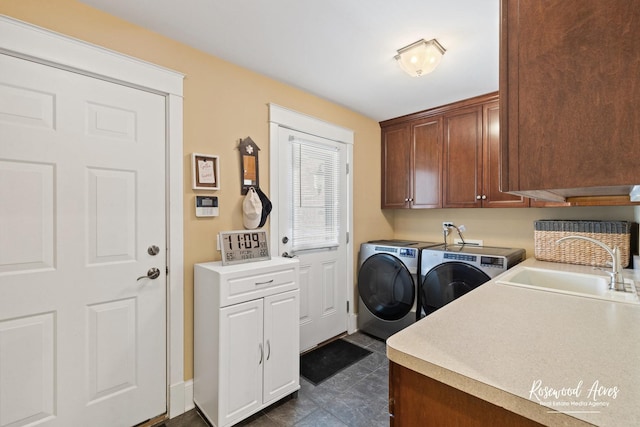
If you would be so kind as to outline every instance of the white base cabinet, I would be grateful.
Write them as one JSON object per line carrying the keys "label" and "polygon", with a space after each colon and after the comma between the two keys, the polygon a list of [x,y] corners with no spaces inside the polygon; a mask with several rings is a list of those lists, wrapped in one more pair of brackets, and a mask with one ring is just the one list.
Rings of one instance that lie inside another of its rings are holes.
{"label": "white base cabinet", "polygon": [[276,257],[271,260],[223,267],[220,262],[195,264],[194,272],[194,402],[212,425],[219,427],[231,426],[299,389],[299,303],[298,260]]}

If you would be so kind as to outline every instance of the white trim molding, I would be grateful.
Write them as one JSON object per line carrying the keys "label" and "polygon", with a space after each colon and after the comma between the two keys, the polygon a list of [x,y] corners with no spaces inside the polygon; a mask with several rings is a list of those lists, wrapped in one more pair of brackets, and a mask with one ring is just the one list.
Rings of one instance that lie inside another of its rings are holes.
{"label": "white trim molding", "polygon": [[183,272],[184,268],[183,227],[183,74],[107,49],[5,16],[0,14],[0,54],[10,55],[132,87],[166,96],[167,132],[167,193],[166,197],[167,215],[167,264],[168,268],[167,285],[167,342],[168,412],[171,418],[181,414],[189,403],[185,401],[184,366],[184,345]]}

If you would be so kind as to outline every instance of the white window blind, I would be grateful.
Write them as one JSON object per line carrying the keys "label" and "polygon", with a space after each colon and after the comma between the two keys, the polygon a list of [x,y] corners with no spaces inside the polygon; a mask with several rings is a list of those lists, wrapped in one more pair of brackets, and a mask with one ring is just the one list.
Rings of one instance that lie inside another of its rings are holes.
{"label": "white window blind", "polygon": [[292,223],[292,251],[337,247],[339,243],[339,229],[340,207],[338,202],[339,198],[339,150],[335,147],[315,143],[294,138],[291,145],[292,149],[293,175],[291,181],[291,198],[293,202]]}

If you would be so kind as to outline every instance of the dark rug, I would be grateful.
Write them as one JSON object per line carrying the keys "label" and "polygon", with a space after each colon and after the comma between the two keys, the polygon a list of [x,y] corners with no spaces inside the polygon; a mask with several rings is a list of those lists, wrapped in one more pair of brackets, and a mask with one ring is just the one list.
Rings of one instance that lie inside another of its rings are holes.
{"label": "dark rug", "polygon": [[300,359],[300,375],[315,385],[319,385],[318,384],[372,353],[371,351],[364,348],[341,339],[338,339],[301,356]]}

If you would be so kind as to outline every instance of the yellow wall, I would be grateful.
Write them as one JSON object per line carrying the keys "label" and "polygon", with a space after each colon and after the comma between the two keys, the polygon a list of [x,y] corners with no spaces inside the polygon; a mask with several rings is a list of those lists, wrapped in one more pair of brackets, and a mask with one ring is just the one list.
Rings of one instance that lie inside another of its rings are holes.
{"label": "yellow wall", "polygon": [[[215,236],[221,230],[242,229],[239,158],[236,147],[239,139],[250,136],[260,148],[260,184],[268,195],[269,174],[268,103],[273,103],[353,130],[355,134],[353,171],[354,175],[354,239],[356,249],[362,241],[378,237],[390,238],[393,233],[390,219],[380,211],[380,131],[377,122],[354,112],[320,98],[239,67],[174,41],[73,0],[1,0],[0,13],[181,72],[186,75],[184,83],[184,236],[185,359],[184,374],[185,380],[193,378],[193,263],[219,259],[219,253],[215,249]],[[191,188],[189,155],[193,152],[219,155],[221,168],[221,190],[214,193],[219,197],[220,217],[213,219],[196,219],[193,206],[195,193]]]}
{"label": "yellow wall", "polygon": [[[524,247],[529,257],[533,255],[533,220],[538,219],[612,219],[640,221],[640,208],[625,207],[607,208],[487,209],[380,210],[380,130],[375,121],[320,98],[246,70],[72,0],[1,0],[0,13],[182,72],[186,75],[184,86],[184,202],[185,272],[184,276],[185,324],[185,381],[193,377],[193,263],[219,259],[213,239],[219,231],[242,228],[238,153],[235,148],[239,139],[249,136],[260,146],[260,182],[268,195],[268,103],[274,103],[354,130],[354,240],[355,258],[361,242],[373,239],[397,237],[441,242],[441,221],[450,221],[467,226],[466,238],[483,239],[486,245]],[[220,216],[214,219],[195,219],[193,204],[194,193],[191,189],[189,155],[193,152],[219,155],[221,167],[221,190],[215,193],[219,198]]]}
{"label": "yellow wall", "polygon": [[[528,257],[534,256],[534,221],[541,219],[575,219],[639,221],[631,205],[621,207],[590,207],[540,208],[452,209],[408,210],[396,211],[394,225],[395,237],[403,239],[408,238],[428,241],[443,242],[442,221],[453,221],[457,226],[465,225],[466,231],[462,234],[467,239],[481,239],[486,246],[497,246],[525,248]],[[449,239],[458,238],[455,230]]]}

